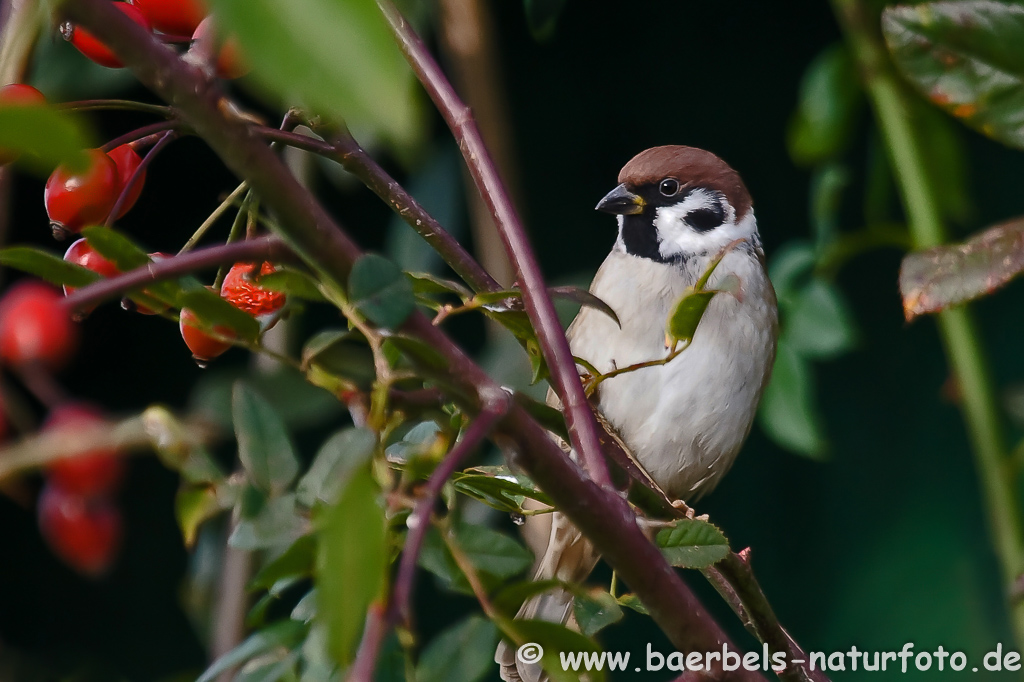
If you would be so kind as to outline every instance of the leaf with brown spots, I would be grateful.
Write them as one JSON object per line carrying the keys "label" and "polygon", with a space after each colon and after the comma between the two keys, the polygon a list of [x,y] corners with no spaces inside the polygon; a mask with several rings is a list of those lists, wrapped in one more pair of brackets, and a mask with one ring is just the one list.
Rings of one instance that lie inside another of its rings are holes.
{"label": "leaf with brown spots", "polygon": [[993,226],[961,244],[947,245],[909,254],[903,260],[899,280],[905,315],[908,321],[921,314],[938,312],[952,306],[978,298],[999,288],[1024,271],[1024,217]]}
{"label": "leaf with brown spots", "polygon": [[966,0],[961,2],[945,1],[887,8],[883,14],[882,25],[886,41],[897,67],[928,99],[972,128],[1009,146],[1024,148],[1024,5],[983,0]]}

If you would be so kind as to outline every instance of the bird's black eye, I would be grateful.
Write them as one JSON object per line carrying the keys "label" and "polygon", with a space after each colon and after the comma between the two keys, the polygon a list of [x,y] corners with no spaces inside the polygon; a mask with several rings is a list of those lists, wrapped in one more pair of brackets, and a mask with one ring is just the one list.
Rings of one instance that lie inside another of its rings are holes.
{"label": "bird's black eye", "polygon": [[659,185],[659,191],[663,196],[670,197],[675,195],[679,189],[679,182],[673,178],[664,178]]}

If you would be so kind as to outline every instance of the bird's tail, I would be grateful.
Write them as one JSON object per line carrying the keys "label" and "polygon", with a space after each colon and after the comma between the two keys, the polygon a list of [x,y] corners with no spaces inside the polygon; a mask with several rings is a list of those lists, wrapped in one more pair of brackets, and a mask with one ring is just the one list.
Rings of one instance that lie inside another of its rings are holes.
{"label": "bird's tail", "polygon": [[[524,532],[527,542],[539,557],[534,572],[535,582],[554,578],[568,583],[579,583],[586,579],[595,566],[599,556],[594,548],[563,514],[557,513],[529,516]],[[573,595],[564,589],[557,587],[527,599],[515,618],[541,620],[576,627],[573,611]],[[501,678],[507,682],[546,682],[547,676],[538,662],[525,662],[519,657],[516,645],[501,641],[494,657],[501,668]]]}

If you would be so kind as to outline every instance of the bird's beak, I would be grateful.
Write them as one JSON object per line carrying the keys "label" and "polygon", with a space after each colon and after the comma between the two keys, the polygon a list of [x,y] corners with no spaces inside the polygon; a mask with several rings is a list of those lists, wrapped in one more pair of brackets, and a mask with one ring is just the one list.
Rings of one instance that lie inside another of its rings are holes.
{"label": "bird's beak", "polygon": [[641,213],[644,210],[646,203],[642,197],[628,190],[624,184],[620,184],[610,192],[599,202],[595,208],[596,210],[616,215],[633,215]]}

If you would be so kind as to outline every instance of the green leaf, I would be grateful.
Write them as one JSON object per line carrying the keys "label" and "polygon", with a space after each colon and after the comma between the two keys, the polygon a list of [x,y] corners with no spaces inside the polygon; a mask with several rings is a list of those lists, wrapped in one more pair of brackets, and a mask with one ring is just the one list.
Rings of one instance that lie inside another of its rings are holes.
{"label": "green leaf", "polygon": [[260,655],[280,647],[290,649],[301,643],[308,629],[306,625],[295,620],[285,620],[269,626],[253,634],[236,647],[216,660],[195,682],[212,682],[223,672],[235,668]]}
{"label": "green leaf", "polygon": [[317,566],[318,612],[328,625],[330,653],[339,665],[347,666],[352,660],[370,604],[381,595],[388,563],[388,548],[384,511],[378,502],[379,489],[373,479],[369,466],[364,466],[351,477],[336,504],[325,511],[319,533],[320,543]]}
{"label": "green leaf", "polygon": [[262,567],[250,582],[247,589],[252,590],[270,589],[274,584],[284,579],[305,578],[313,574],[316,552],[316,538],[312,535],[304,535],[298,539],[280,555]]}
{"label": "green leaf", "polygon": [[407,146],[418,138],[422,124],[413,74],[399,50],[374,0],[288,0],[213,0],[211,4],[222,25],[228,26],[237,37],[253,68],[252,77],[282,101],[308,109],[332,121],[343,119],[352,127],[385,137],[397,146]]}
{"label": "green leaf", "polygon": [[332,380],[337,384],[339,380],[351,382],[358,389],[368,391],[376,377],[372,352],[361,335],[350,331],[326,330],[317,334],[305,344],[302,354],[302,367],[310,376],[311,381],[319,375],[322,381],[317,384],[328,383]]}
{"label": "green leaf", "polygon": [[299,465],[283,422],[268,402],[244,382],[240,381],[235,384],[232,397],[232,409],[239,450],[239,458],[251,481],[265,491],[277,496],[285,491],[298,473]]}
{"label": "green leaf", "polygon": [[899,277],[899,285],[906,317],[909,321],[920,314],[933,313],[990,294],[1024,272],[1024,219],[1018,218],[989,228],[973,236],[964,243],[945,245],[909,254],[904,258]]}
{"label": "green leaf", "polygon": [[635,594],[629,593],[630,594],[625,594],[618,598],[618,603],[642,615],[650,615],[648,610]]}
{"label": "green leaf", "polygon": [[[455,526],[455,542],[488,585],[494,585],[502,579],[511,577],[527,569],[533,563],[533,556],[528,550],[507,535],[483,526],[462,523]],[[458,567],[439,532],[432,527],[427,533],[423,549],[419,558],[419,565],[439,577],[448,589],[468,594],[473,594],[468,582]]]}
{"label": "green leaf", "polygon": [[[541,664],[552,680],[556,682],[579,682],[580,673],[586,670],[585,662],[581,662],[579,672],[567,671],[562,669],[560,653],[575,654],[581,652],[601,653],[601,649],[591,638],[559,624],[538,620],[515,620],[509,622],[508,627],[524,642],[539,644],[544,648]],[[597,682],[605,679],[605,671],[594,668],[587,673],[587,679],[593,682]]]}
{"label": "green leaf", "polygon": [[729,551],[729,545],[723,533],[714,525],[706,521],[695,519],[680,519],[670,527],[660,530],[654,540],[671,565],[687,568],[705,568],[712,565],[726,556]]}
{"label": "green leaf", "polygon": [[102,278],[98,274],[74,263],[70,263],[51,253],[32,247],[19,247],[8,247],[0,251],[0,265],[16,269],[39,277],[55,285],[68,285],[74,287],[81,287],[92,283]]}
{"label": "green leaf", "polygon": [[351,473],[365,464],[373,454],[376,446],[376,438],[373,432],[365,428],[347,428],[334,434],[323,443],[308,471],[297,484],[296,491],[298,501],[306,507],[311,507],[317,502],[332,503],[346,484]]}
{"label": "green leaf", "polygon": [[229,328],[242,339],[253,340],[259,336],[260,330],[258,321],[251,315],[236,308],[218,295],[204,286],[196,283],[188,286],[181,292],[179,301],[181,308],[187,308],[197,315],[200,320],[210,328],[221,326]]}
{"label": "green leaf", "polygon": [[245,550],[269,549],[292,543],[306,531],[306,526],[296,509],[295,495],[288,494],[268,501],[253,515],[244,515],[233,531],[228,542],[233,547]]}
{"label": "green leaf", "polygon": [[814,247],[808,242],[797,240],[792,240],[787,242],[776,251],[769,265],[769,275],[778,297],[780,307],[785,309],[790,306],[797,293],[803,289],[810,277],[817,261],[817,257]]}
{"label": "green leaf", "polygon": [[454,680],[461,682],[474,682],[483,678],[493,665],[493,654],[498,638],[497,627],[490,621],[480,616],[471,616],[442,632],[431,640],[424,650],[417,665],[415,677],[416,682],[448,682]]}
{"label": "green leaf", "polygon": [[785,328],[783,333],[793,349],[808,358],[832,358],[852,348],[856,338],[852,317],[842,296],[834,284],[819,278],[812,278],[795,299],[793,306],[784,320]]}
{"label": "green leaf", "polygon": [[845,45],[839,43],[826,48],[809,64],[802,79],[797,107],[790,122],[787,137],[789,153],[796,164],[811,166],[819,164],[841,155],[848,146],[855,128],[863,99],[855,64]]}
{"label": "green leaf", "polygon": [[558,19],[562,12],[567,0],[524,0],[527,22],[533,37],[539,41],[545,41],[551,38],[554,34]]}
{"label": "green leaf", "polygon": [[317,610],[316,606],[317,598],[316,589],[314,588],[304,595],[300,600],[293,608],[289,618],[307,623],[316,617]]}
{"label": "green leaf", "polygon": [[83,150],[94,147],[92,137],[75,114],[63,112],[44,104],[0,106],[0,147],[6,156],[21,155],[19,162],[41,174],[49,173],[56,166],[66,163],[71,170],[82,169],[87,160]]}
{"label": "green leaf", "polygon": [[708,306],[717,291],[695,291],[689,288],[677,302],[668,320],[667,329],[667,336],[676,341],[687,342],[691,341]]}
{"label": "green leaf", "polygon": [[322,293],[316,280],[305,272],[285,267],[278,267],[274,272],[260,275],[257,282],[262,288],[287,294],[289,296],[316,302],[326,302],[327,300]]}
{"label": "green leaf", "polygon": [[453,478],[455,489],[503,511],[522,512],[524,499],[531,498],[549,506],[553,504],[549,497],[541,491],[526,477],[513,475],[504,467],[480,467],[456,474]]}
{"label": "green leaf", "polygon": [[970,0],[965,2],[937,2],[887,8],[882,15],[883,33],[897,67],[928,99],[971,127],[1009,146],[1024,148],[1024,52],[1019,48],[1024,42],[1024,6],[1017,3],[1002,3],[985,0]]}
{"label": "green leaf", "polygon": [[607,315],[621,328],[621,323],[615,311],[604,301],[586,289],[574,286],[561,286],[557,287],[549,287],[549,293],[553,298],[571,301],[587,307],[591,307]]}
{"label": "green leaf", "polygon": [[813,378],[806,360],[783,338],[779,341],[772,377],[762,399],[758,415],[761,426],[769,436],[781,446],[799,454],[815,459],[822,459],[826,456],[827,446],[822,430],[820,417],[815,406]]}
{"label": "green leaf", "polygon": [[185,546],[189,548],[194,546],[199,526],[205,521],[223,511],[216,490],[207,486],[199,487],[187,486],[181,488],[176,495],[175,504],[176,517],[184,539]]}
{"label": "green leaf", "polygon": [[367,254],[360,258],[353,266],[349,279],[349,296],[353,305],[368,319],[379,327],[398,328],[415,309],[415,299],[410,281],[396,265],[387,259],[374,254]]}
{"label": "green leaf", "polygon": [[447,368],[448,364],[444,356],[432,346],[415,337],[395,333],[387,338],[384,345],[391,345],[416,364],[429,370],[443,370]]}
{"label": "green leaf", "polygon": [[420,272],[407,272],[406,274],[411,280],[414,292],[418,294],[451,294],[463,299],[472,298],[473,292],[459,282],[438,277],[430,273]]}
{"label": "green leaf", "polygon": [[122,271],[127,271],[145,266],[151,261],[145,251],[120,232],[104,226],[92,226],[82,229],[81,234],[98,253],[114,264]]}
{"label": "green leaf", "polygon": [[589,590],[577,590],[574,602],[574,612],[581,631],[584,635],[592,637],[602,629],[617,622],[623,618],[623,613],[617,600],[609,593],[599,588],[593,588]]}

